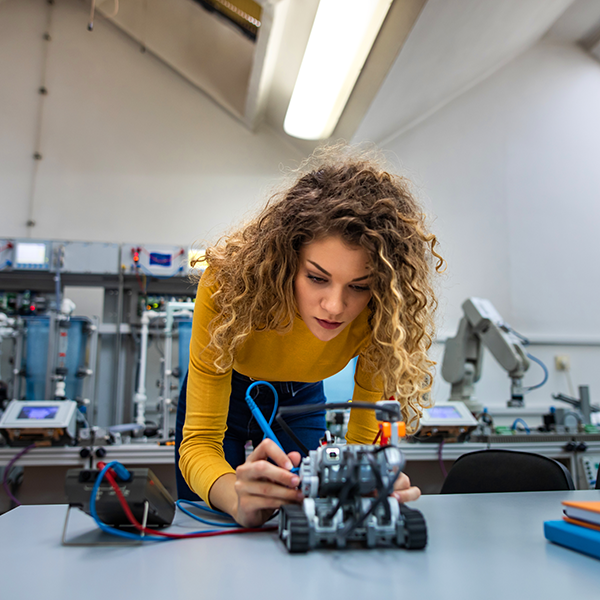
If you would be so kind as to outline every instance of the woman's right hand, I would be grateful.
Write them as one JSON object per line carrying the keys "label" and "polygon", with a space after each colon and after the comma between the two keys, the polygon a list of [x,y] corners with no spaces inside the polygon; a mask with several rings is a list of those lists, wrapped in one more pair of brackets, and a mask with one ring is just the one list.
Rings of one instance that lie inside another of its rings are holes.
{"label": "woman's right hand", "polygon": [[237,495],[237,508],[232,515],[239,524],[245,527],[259,527],[268,520],[275,510],[284,504],[302,502],[303,496],[297,488],[299,481],[298,476],[290,472],[293,466],[299,466],[301,458],[299,452],[292,452],[286,455],[276,443],[269,439],[264,439],[248,457],[245,463],[237,468],[236,472],[235,491]]}

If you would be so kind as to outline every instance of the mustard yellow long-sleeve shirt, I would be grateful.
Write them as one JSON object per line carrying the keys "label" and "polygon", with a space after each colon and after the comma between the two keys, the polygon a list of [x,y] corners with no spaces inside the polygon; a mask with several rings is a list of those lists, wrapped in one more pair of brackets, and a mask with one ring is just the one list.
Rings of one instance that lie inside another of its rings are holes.
{"label": "mustard yellow long-sleeve shirt", "polygon": [[[206,502],[213,483],[224,474],[236,472],[224,459],[223,444],[231,390],[231,370],[218,374],[213,362],[213,357],[206,349],[210,338],[208,326],[218,312],[211,295],[218,289],[218,285],[208,286],[201,281],[198,288],[193,320],[187,393],[186,416],[180,453],[180,469],[189,486]],[[355,377],[353,400],[371,402],[382,400],[381,393],[373,387],[371,374],[364,372],[359,355],[369,342],[368,307],[357,318],[334,338],[327,342],[320,341],[311,333],[301,318],[296,314],[292,330],[285,334],[269,331],[252,333],[236,354],[233,367],[237,372],[257,380],[276,381],[318,382],[341,371],[353,357],[359,356]],[[347,439],[348,443],[371,444],[378,430],[373,410],[351,410]]]}

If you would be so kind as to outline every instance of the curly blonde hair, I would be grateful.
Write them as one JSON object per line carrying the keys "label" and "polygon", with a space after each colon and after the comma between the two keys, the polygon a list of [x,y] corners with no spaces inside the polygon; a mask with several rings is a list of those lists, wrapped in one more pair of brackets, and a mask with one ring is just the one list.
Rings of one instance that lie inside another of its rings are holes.
{"label": "curly blonde hair", "polygon": [[361,355],[366,369],[373,373],[374,381],[384,396],[398,399],[410,430],[414,430],[423,408],[429,405],[434,363],[427,355],[434,331],[433,314],[437,305],[431,281],[433,270],[442,270],[443,260],[436,250],[437,238],[427,230],[424,215],[405,178],[393,175],[381,167],[381,156],[345,145],[319,148],[293,175],[293,183],[272,196],[258,216],[226,236],[216,245],[206,250],[204,259],[210,266],[201,284],[219,284],[214,297],[219,313],[212,323],[210,345],[217,369],[224,371],[232,367],[236,351],[254,330],[273,330],[284,333],[290,330],[296,313],[294,279],[298,269],[300,248],[326,236],[339,236],[347,245],[363,247],[367,253],[372,271],[370,309],[371,340]]}

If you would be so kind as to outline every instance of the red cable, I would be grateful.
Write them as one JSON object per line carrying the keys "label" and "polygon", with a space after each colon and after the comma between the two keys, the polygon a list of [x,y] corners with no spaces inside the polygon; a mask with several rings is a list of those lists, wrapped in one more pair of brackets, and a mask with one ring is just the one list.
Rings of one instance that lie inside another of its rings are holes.
{"label": "red cable", "polygon": [[[111,485],[117,496],[121,505],[125,512],[128,519],[133,526],[141,532],[146,534],[159,536],[176,539],[189,538],[210,537],[229,534],[254,532],[274,530],[277,527],[255,528],[244,528],[230,529],[214,532],[203,532],[188,534],[171,534],[144,527],[137,521],[132,513],[122,492],[113,475],[112,468],[104,474]],[[98,462],[98,467],[102,464]]]}
{"label": "red cable", "polygon": [[380,438],[382,434],[382,430],[380,429],[377,434],[374,440],[373,439],[372,445],[376,445]]}
{"label": "red cable", "polygon": [[143,294],[146,294],[146,290],[144,284],[143,286],[142,280],[139,274],[139,271],[137,265],[134,265],[135,273],[138,283],[139,287]]}

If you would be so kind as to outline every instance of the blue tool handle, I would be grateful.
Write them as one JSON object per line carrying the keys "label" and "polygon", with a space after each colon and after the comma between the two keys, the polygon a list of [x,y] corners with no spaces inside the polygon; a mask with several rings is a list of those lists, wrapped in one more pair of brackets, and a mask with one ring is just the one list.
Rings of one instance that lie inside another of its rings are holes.
{"label": "blue tool handle", "polygon": [[[249,394],[246,394],[246,402],[251,412],[264,434],[266,438],[270,439],[275,442],[282,451],[285,451],[269,425],[261,411]],[[289,471],[295,474],[299,473],[299,467],[294,467]]]}
{"label": "blue tool handle", "polygon": [[246,401],[251,412],[258,424],[262,430],[265,436],[273,441],[283,450],[282,446],[269,425],[261,411],[256,404],[252,398],[248,395],[246,395]]}

